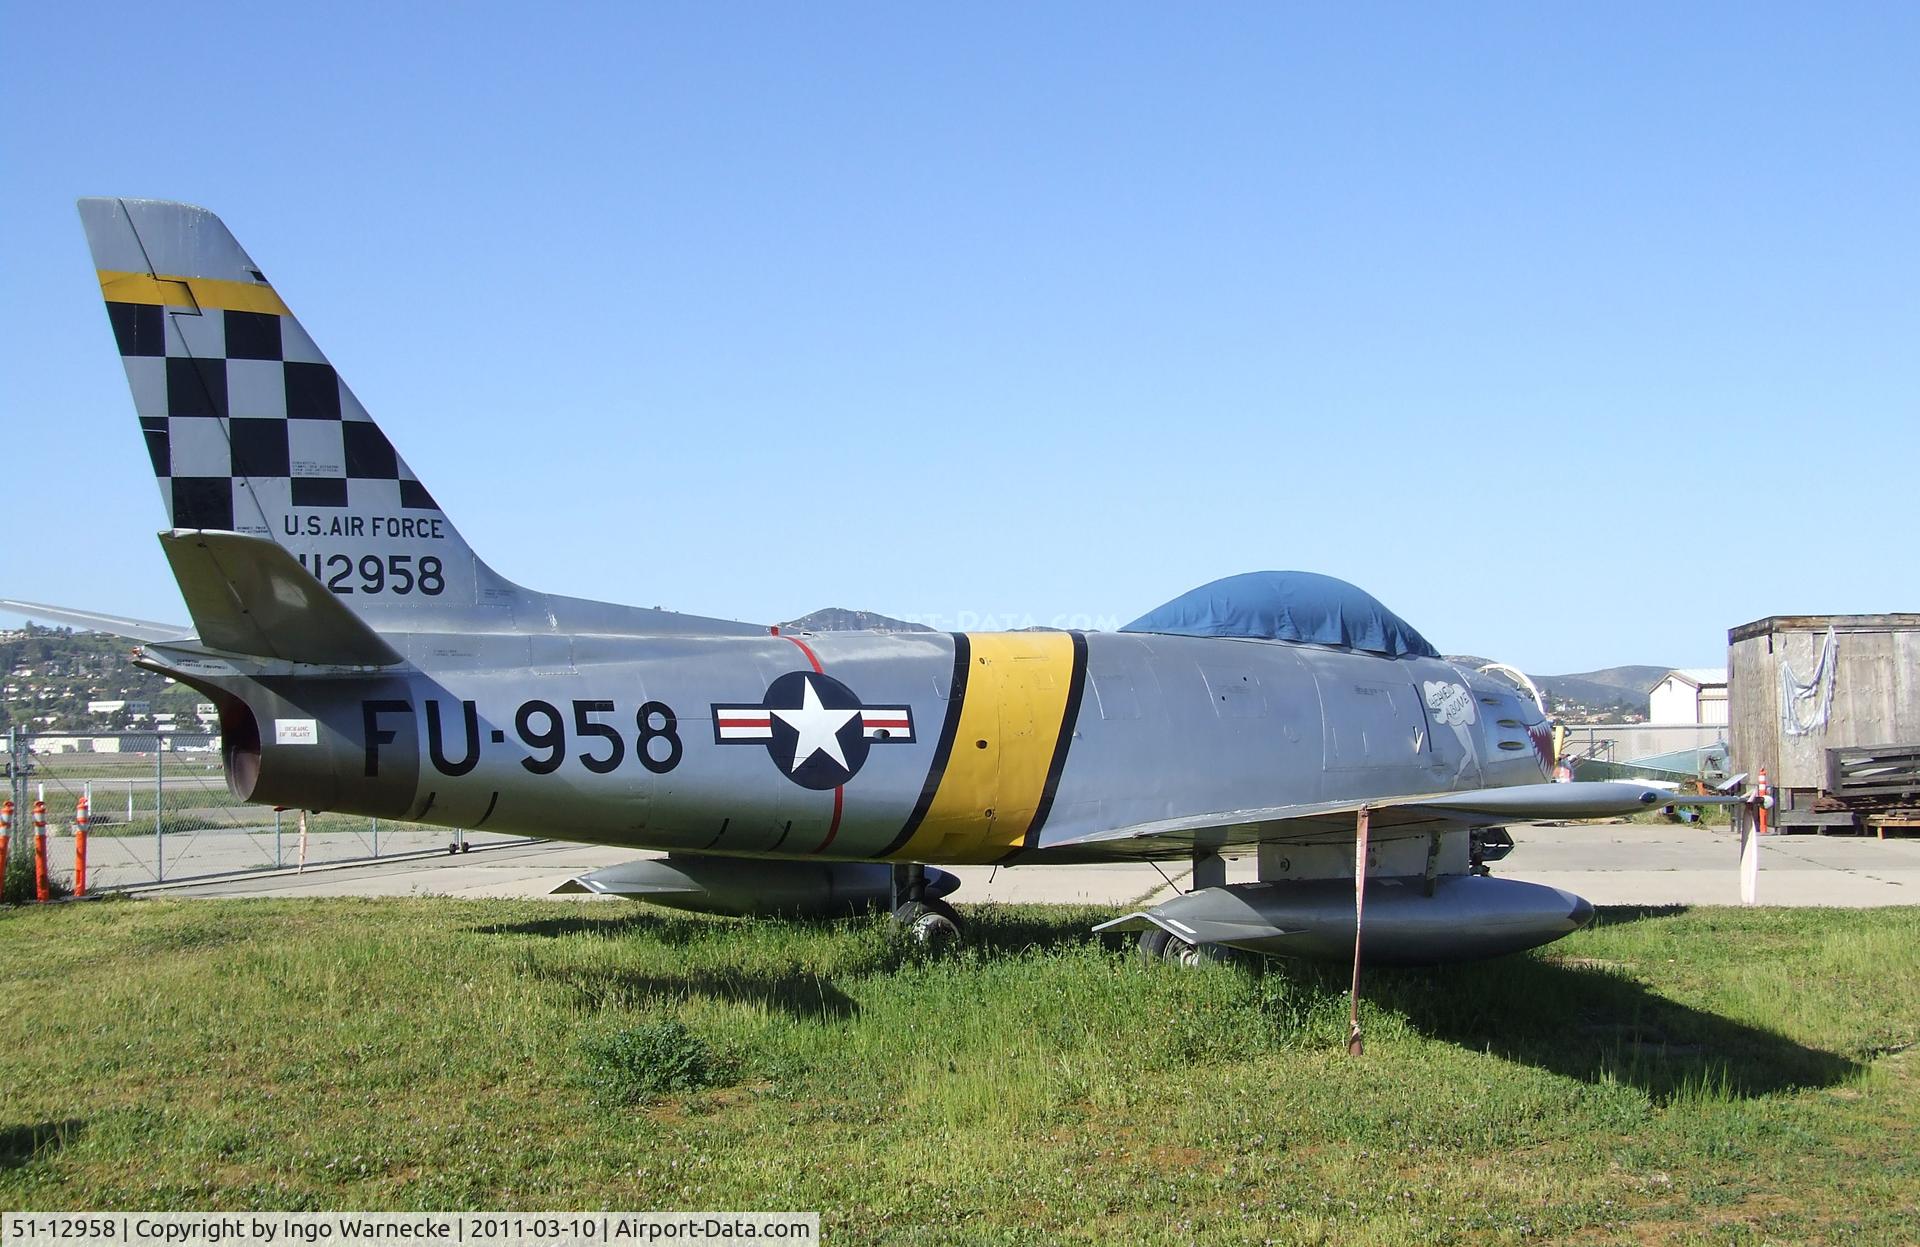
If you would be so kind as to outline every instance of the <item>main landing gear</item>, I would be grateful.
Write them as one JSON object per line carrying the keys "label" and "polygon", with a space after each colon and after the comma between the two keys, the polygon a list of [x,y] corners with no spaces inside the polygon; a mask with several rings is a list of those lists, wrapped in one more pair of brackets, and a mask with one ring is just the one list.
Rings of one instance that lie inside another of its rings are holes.
{"label": "main landing gear", "polygon": [[1189,967],[1211,962],[1232,962],[1242,960],[1233,950],[1214,944],[1195,944],[1158,927],[1151,927],[1141,933],[1138,943],[1143,958],[1149,962],[1162,960],[1179,965]]}
{"label": "main landing gear", "polygon": [[[1196,944],[1159,927],[1150,927],[1139,936],[1139,946],[1144,959],[1150,961],[1162,960],[1189,967],[1208,962],[1226,962],[1234,959],[1233,951],[1214,944]],[[1218,851],[1195,847],[1192,857],[1191,891],[1224,886],[1227,881],[1226,860]]]}
{"label": "main landing gear", "polygon": [[922,947],[936,951],[951,948],[959,942],[961,931],[960,915],[942,900],[926,895],[926,868],[922,863],[894,864],[892,879],[892,920],[895,926]]}

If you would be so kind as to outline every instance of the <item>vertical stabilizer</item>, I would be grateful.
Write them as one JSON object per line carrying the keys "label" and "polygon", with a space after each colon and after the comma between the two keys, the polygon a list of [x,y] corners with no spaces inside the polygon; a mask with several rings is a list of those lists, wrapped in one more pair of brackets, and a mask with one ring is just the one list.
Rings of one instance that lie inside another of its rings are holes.
{"label": "vertical stabilizer", "polygon": [[192,205],[156,200],[88,198],[78,206],[171,529],[232,532],[270,539],[285,549],[346,607],[379,629],[406,631],[754,631],[743,625],[531,593],[497,575],[478,558],[289,309],[265,275],[214,213]]}

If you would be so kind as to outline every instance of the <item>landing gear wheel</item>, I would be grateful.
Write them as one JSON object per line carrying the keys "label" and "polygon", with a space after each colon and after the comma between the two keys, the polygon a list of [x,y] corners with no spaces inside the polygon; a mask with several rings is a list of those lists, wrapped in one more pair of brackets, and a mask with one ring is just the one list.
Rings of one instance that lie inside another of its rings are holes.
{"label": "landing gear wheel", "polygon": [[960,921],[958,913],[943,902],[936,899],[908,902],[893,911],[892,918],[895,926],[922,947],[930,951],[943,951],[957,945],[960,935]]}
{"label": "landing gear wheel", "polygon": [[1159,927],[1150,927],[1140,933],[1138,944],[1143,959],[1148,962],[1156,961],[1165,957],[1168,944],[1172,937],[1170,933]]}
{"label": "landing gear wheel", "polygon": [[1236,961],[1236,951],[1223,946],[1210,943],[1197,944],[1163,931],[1164,940],[1160,955],[1165,961],[1185,967],[1192,967],[1212,963],[1230,964]]}

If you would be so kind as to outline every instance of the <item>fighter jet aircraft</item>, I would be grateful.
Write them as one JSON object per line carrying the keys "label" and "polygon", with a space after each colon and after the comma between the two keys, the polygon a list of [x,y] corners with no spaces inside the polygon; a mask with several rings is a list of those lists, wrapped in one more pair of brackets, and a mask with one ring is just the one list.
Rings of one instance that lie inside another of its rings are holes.
{"label": "fighter jet aircraft", "polygon": [[[1192,890],[1108,925],[1140,932],[1148,952],[1184,958],[1210,946],[1342,960],[1355,955],[1360,905],[1370,960],[1433,961],[1500,954],[1554,940],[1589,921],[1589,903],[1555,888],[1487,875],[1510,821],[1616,815],[1671,803],[1672,794],[1629,783],[1553,783],[1552,731],[1540,703],[1511,680],[1449,664],[1419,633],[1363,591],[1325,576],[1271,571],[1214,582],[1175,599],[1119,631],[783,634],[776,628],[552,595],[507,581],[473,550],[218,217],[183,203],[97,197],[79,202],[82,220],[169,524],[158,536],[193,621],[192,631],[15,603],[38,617],[114,629],[142,642],[133,661],[195,687],[218,707],[226,782],[242,801],[659,850],[669,855],[584,875],[573,887],[725,912],[833,912],[879,903],[929,939],[954,930],[947,865],[1191,859]],[[1254,854],[1258,882],[1227,885],[1223,857]]]}

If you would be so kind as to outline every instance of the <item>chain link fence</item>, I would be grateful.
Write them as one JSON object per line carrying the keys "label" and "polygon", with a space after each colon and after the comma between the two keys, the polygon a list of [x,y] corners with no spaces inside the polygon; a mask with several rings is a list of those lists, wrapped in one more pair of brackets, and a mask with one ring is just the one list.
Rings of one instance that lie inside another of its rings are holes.
{"label": "chain link fence", "polygon": [[530,843],[528,838],[333,813],[308,814],[303,835],[299,813],[240,803],[226,789],[218,734],[137,732],[81,734],[9,733],[2,739],[9,797],[16,805],[10,853],[32,854],[34,801],[46,801],[50,873],[70,880],[75,860],[75,816],[80,797],[88,797],[87,885],[90,892],[253,872],[359,862],[508,843]]}
{"label": "chain link fence", "polygon": [[1568,724],[1560,755],[1570,764],[1576,780],[1622,779],[1647,776],[1662,778],[1718,781],[1729,774],[1725,725],[1643,724]]}

